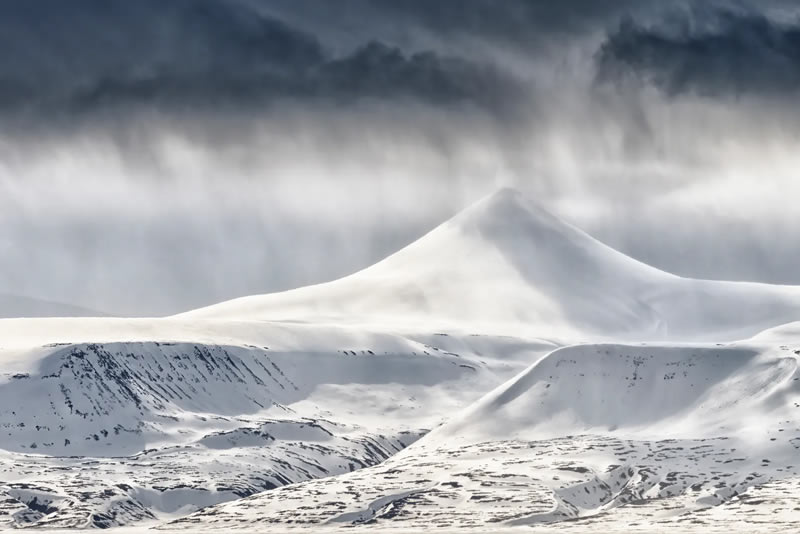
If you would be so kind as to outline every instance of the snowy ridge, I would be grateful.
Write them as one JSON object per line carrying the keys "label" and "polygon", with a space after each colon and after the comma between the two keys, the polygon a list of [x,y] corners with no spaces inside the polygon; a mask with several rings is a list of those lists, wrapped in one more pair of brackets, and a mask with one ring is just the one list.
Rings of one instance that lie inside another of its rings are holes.
{"label": "snowy ridge", "polygon": [[476,439],[500,434],[510,438],[540,439],[573,432],[617,431],[632,435],[653,433],[656,425],[660,436],[703,437],[753,431],[747,424],[764,424],[764,414],[784,402],[787,394],[800,393],[800,385],[797,381],[800,350],[794,352],[785,347],[761,348],[744,344],[699,346],[633,346],[603,344],[599,345],[577,345],[555,350],[513,380],[473,405],[469,411],[437,431],[436,436],[474,434]]}

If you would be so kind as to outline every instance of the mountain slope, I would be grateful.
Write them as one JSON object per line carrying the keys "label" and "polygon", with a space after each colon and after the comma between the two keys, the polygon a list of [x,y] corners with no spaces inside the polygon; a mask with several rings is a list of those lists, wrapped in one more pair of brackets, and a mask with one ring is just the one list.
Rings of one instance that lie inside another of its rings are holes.
{"label": "mountain slope", "polygon": [[623,255],[555,217],[514,190],[504,189],[477,203],[406,248],[367,269],[337,281],[276,294],[240,298],[180,315],[186,318],[257,318],[273,320],[404,326],[414,328],[423,325],[511,333],[527,332],[544,337],[570,339],[591,337],[637,339],[734,339],[747,337],[771,326],[800,318],[800,288],[686,279],[667,274]]}

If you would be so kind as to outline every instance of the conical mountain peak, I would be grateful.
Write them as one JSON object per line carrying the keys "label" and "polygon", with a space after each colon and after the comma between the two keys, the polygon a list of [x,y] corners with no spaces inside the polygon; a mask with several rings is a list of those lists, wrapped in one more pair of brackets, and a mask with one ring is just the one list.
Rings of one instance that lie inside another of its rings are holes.
{"label": "conical mountain peak", "polygon": [[515,189],[503,188],[485,197],[408,246],[369,268],[332,282],[274,294],[245,297],[188,313],[184,316],[357,324],[430,325],[497,332],[518,332],[532,328],[549,336],[596,335],[647,339],[684,338],[709,331],[709,323],[724,336],[745,337],[776,323],[776,314],[788,322],[796,318],[800,300],[798,289],[781,290],[750,284],[682,279],[640,262],[608,246],[549,212],[542,204]]}

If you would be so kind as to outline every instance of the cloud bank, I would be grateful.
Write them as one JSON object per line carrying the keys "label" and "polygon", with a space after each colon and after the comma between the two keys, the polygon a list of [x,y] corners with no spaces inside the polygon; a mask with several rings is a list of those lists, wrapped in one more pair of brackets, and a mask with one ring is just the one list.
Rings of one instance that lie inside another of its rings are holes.
{"label": "cloud bank", "polygon": [[0,110],[27,116],[93,114],[126,107],[200,112],[222,106],[232,110],[248,109],[282,100],[324,100],[339,104],[366,98],[389,99],[417,99],[439,105],[465,102],[496,110],[518,89],[511,74],[464,57],[444,56],[432,50],[408,52],[375,38],[363,41],[356,48],[339,55],[321,43],[316,36],[296,28],[245,3],[234,0],[143,0],[139,2],[86,0],[68,3],[49,0],[38,0],[22,5],[2,3],[0,12]]}
{"label": "cloud bank", "polygon": [[733,9],[700,8],[677,13],[652,25],[641,24],[630,18],[625,18],[599,50],[599,76],[604,79],[635,76],[645,83],[651,83],[671,95],[694,93],[707,96],[756,95],[771,97],[796,94],[800,86],[800,19],[772,20],[764,14],[747,8]]}

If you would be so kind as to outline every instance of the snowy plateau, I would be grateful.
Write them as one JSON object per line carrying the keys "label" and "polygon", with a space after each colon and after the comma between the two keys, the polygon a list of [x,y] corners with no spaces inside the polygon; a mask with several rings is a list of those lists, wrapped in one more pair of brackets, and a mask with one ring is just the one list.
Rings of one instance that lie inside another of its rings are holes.
{"label": "snowy plateau", "polygon": [[445,531],[596,532],[800,532],[800,321],[800,287],[688,279],[657,270],[614,250],[554,216],[516,190],[503,189],[478,202],[402,250],[363,271],[332,282],[275,294],[246,297],[166,318],[29,318],[0,320],[0,530],[29,529],[52,531],[109,528],[127,532]]}

